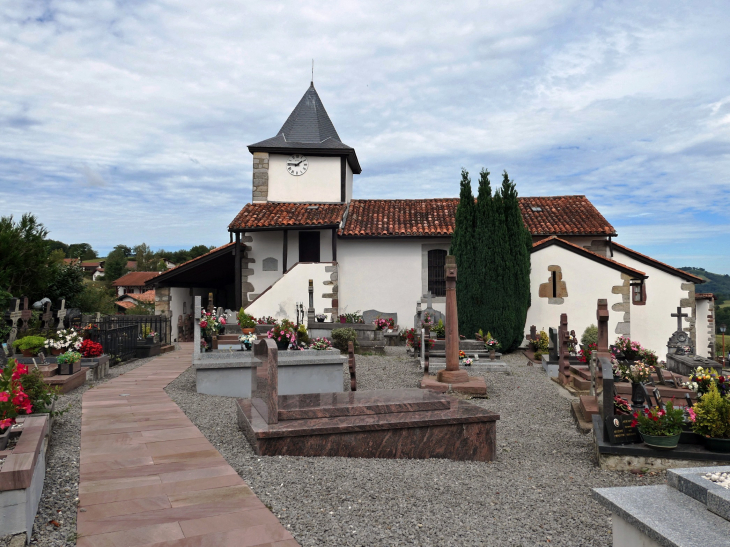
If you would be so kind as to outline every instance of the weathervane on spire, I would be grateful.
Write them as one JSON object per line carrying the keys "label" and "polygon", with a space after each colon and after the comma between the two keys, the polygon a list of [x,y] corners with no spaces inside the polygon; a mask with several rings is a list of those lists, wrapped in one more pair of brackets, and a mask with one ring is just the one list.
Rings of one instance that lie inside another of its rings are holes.
{"label": "weathervane on spire", "polygon": [[311,81],[311,85],[313,85],[313,73],[314,61],[312,58],[312,72]]}

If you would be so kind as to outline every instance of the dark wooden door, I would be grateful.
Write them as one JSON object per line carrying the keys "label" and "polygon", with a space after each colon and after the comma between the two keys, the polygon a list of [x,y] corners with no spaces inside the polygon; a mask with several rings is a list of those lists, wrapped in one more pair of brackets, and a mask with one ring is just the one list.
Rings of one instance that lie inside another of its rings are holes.
{"label": "dark wooden door", "polygon": [[299,262],[320,262],[320,233],[317,231],[299,231]]}

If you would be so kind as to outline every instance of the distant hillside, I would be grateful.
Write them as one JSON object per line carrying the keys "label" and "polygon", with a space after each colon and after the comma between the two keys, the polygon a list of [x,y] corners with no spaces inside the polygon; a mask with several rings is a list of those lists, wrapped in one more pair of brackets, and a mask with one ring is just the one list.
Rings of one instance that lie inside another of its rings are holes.
{"label": "distant hillside", "polygon": [[709,272],[702,268],[690,267],[682,267],[681,269],[706,280],[706,283],[698,286],[696,291],[704,293],[713,293],[725,299],[730,299],[730,275],[726,274],[718,274]]}

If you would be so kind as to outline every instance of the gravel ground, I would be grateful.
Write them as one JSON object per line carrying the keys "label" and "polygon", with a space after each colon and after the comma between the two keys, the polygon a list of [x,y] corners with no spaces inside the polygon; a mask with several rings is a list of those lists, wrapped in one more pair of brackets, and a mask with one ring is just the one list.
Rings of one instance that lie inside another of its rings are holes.
{"label": "gravel ground", "polygon": [[[78,493],[81,416],[81,400],[84,393],[89,389],[145,364],[152,358],[138,360],[111,368],[108,377],[99,382],[89,382],[67,394],[60,396],[56,403],[56,410],[68,408],[67,412],[55,418],[49,446],[46,455],[46,472],[44,486],[30,544],[45,547],[54,547],[76,544],[76,517]],[[8,546],[12,536],[0,537],[0,547]]]}
{"label": "gravel ground", "polygon": [[[488,463],[441,460],[386,460],[336,458],[256,457],[237,427],[233,399],[196,394],[194,369],[187,370],[165,390],[303,546],[365,546],[444,545],[475,546],[540,545],[607,546],[612,544],[610,513],[591,499],[590,488],[664,483],[664,474],[645,476],[599,470],[594,464],[591,437],[579,434],[570,415],[569,400],[538,366],[531,367],[520,353],[505,356],[512,369],[510,374],[492,373],[487,376],[488,398],[471,401],[499,413],[496,461]],[[407,358],[402,348],[390,348],[387,356],[357,356],[358,389],[416,387],[421,375],[417,362]],[[349,385],[349,376],[343,371],[345,386]]]}

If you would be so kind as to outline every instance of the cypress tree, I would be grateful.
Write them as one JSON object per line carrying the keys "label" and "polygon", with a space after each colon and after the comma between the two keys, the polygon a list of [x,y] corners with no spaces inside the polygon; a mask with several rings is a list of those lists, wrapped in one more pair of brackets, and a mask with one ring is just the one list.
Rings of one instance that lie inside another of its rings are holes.
{"label": "cypress tree", "polygon": [[470,337],[479,330],[483,329],[485,334],[491,322],[491,314],[492,296],[496,287],[490,271],[494,255],[497,250],[497,243],[493,237],[494,225],[494,213],[492,192],[488,169],[483,168],[480,173],[476,210],[476,224],[475,237],[472,243],[473,251],[477,261],[474,302],[477,310],[472,329],[469,333]]}
{"label": "cypress tree", "polygon": [[515,183],[509,179],[508,173],[504,170],[502,186],[500,191],[503,211],[505,234],[505,248],[506,252],[503,276],[504,286],[505,324],[504,341],[501,340],[503,349],[508,351],[517,348],[523,339],[526,316],[530,301],[530,250],[532,245],[531,236],[524,223],[519,207],[518,196]]}
{"label": "cypress tree", "polygon": [[469,173],[462,167],[460,187],[460,200],[455,215],[455,228],[452,236],[450,254],[455,256],[458,270],[457,281],[457,300],[459,323],[459,332],[470,338],[473,331],[474,318],[476,307],[474,297],[476,258],[474,254],[473,243],[475,239],[475,205]]}

